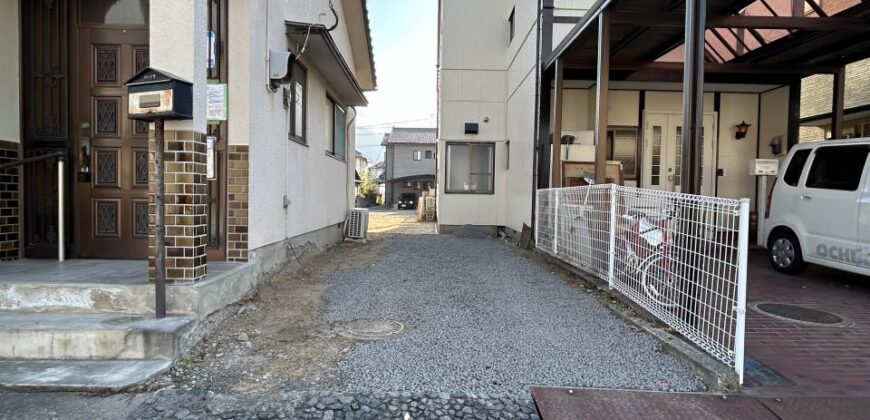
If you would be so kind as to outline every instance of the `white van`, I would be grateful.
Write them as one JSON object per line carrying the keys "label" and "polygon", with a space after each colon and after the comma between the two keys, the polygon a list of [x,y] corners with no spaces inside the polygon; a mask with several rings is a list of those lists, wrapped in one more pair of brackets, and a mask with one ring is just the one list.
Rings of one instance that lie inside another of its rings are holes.
{"label": "white van", "polygon": [[770,250],[770,261],[777,271],[790,274],[800,273],[807,262],[870,276],[870,170],[867,163],[870,152],[870,138],[861,139],[828,141],[796,145],[790,151],[771,190],[764,227],[766,247]]}

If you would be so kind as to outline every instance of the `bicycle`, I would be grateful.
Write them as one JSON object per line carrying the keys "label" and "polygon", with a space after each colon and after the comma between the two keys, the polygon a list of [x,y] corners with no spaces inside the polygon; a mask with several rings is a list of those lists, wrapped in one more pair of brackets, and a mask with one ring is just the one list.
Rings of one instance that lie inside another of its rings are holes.
{"label": "bicycle", "polygon": [[620,263],[624,263],[638,275],[645,294],[659,305],[670,308],[677,306],[676,298],[678,290],[677,284],[679,277],[676,272],[679,264],[672,254],[671,221],[676,218],[675,212],[668,210],[663,210],[658,218],[654,218],[642,212],[629,212],[621,216],[622,223],[617,229],[621,234],[615,235],[617,241],[615,260]]}

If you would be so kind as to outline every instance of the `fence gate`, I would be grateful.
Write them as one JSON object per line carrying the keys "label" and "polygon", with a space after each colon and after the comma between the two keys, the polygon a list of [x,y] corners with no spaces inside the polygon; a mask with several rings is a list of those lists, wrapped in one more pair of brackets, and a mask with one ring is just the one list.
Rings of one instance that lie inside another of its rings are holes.
{"label": "fence gate", "polygon": [[701,196],[611,185],[590,186],[537,190],[535,240],[536,248],[607,282],[610,286],[670,326],[711,355],[734,369],[742,385],[744,350],[749,217],[749,201]]}

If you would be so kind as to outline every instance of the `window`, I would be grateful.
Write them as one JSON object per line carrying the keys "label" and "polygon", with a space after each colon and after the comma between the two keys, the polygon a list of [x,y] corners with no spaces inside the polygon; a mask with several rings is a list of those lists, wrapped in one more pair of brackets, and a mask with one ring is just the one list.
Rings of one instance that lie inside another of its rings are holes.
{"label": "window", "polygon": [[869,150],[868,146],[842,146],[840,147],[821,147],[817,149],[806,180],[806,187],[813,188],[854,191],[858,188]]}
{"label": "window", "polygon": [[433,159],[433,151],[429,150],[426,150],[425,153],[425,159]]}
{"label": "window", "polygon": [[307,89],[307,70],[298,63],[294,61],[289,88],[285,90],[285,99],[290,116],[288,138],[299,143],[306,144],[306,130],[307,100],[306,87]]}
{"label": "window", "polygon": [[811,150],[809,149],[803,149],[795,152],[783,177],[783,181],[790,186],[797,186]]}
{"label": "window", "polygon": [[406,181],[404,182],[403,183],[403,187],[410,188],[414,187],[412,181]]}
{"label": "window", "polygon": [[509,46],[512,41],[513,41],[515,34],[515,6],[511,11],[508,21],[509,25]]}
{"label": "window", "polygon": [[630,180],[637,180],[637,151],[638,137],[636,128],[609,128],[607,134],[607,160],[621,161],[623,165],[625,179]]}
{"label": "window", "polygon": [[416,161],[421,161],[422,159],[422,154],[421,150],[413,150],[413,160]]}
{"label": "window", "polygon": [[490,194],[494,193],[494,178],[493,174],[494,160],[494,143],[448,143],[446,168],[447,182],[446,193]]}
{"label": "window", "polygon": [[418,190],[422,190],[423,186],[423,183],[420,181],[416,181],[415,184],[415,189]]}
{"label": "window", "polygon": [[509,140],[505,142],[505,170],[509,170],[510,168],[510,142]]}
{"label": "window", "polygon": [[332,123],[328,125],[328,137],[330,140],[327,147],[327,152],[332,155],[343,159],[345,158],[346,140],[346,110],[329,97],[328,102],[331,109]]}

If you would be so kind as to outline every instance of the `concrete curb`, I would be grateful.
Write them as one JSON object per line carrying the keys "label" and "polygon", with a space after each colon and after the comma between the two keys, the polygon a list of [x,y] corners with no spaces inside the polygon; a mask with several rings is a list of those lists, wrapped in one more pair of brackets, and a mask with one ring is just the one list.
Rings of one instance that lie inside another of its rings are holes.
{"label": "concrete curb", "polygon": [[[694,345],[663,327],[647,320],[630,308],[634,305],[626,301],[623,296],[612,292],[606,283],[590,275],[543,252],[533,249],[530,253],[535,257],[560,268],[565,271],[591,285],[611,298],[611,302],[604,305],[626,322],[642,330],[657,339],[668,352],[689,365],[709,390],[717,392],[734,392],[740,390],[739,379],[736,373],[729,367],[703,352]],[[621,304],[613,302],[618,300]]]}

